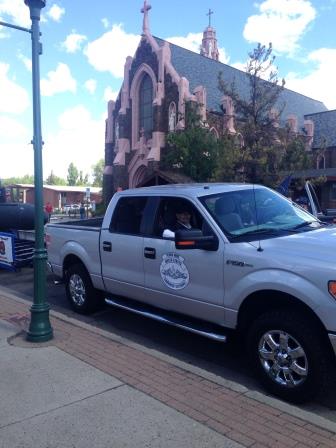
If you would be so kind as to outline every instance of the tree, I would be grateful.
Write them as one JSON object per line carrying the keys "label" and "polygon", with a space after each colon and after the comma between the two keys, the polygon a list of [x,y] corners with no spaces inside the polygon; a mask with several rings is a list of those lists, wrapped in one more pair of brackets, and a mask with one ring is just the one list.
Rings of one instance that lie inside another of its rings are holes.
{"label": "tree", "polygon": [[219,146],[219,154],[217,166],[215,171],[214,180],[222,182],[240,182],[244,180],[244,174],[241,168],[244,154],[241,150],[241,141],[239,137],[233,135],[225,134],[218,140]]}
{"label": "tree", "polygon": [[[292,173],[292,172],[306,169],[311,168],[312,160],[312,153],[305,150],[305,143],[303,137],[299,136],[291,137],[290,135],[288,139],[283,139],[283,154],[280,161],[279,166],[279,171],[282,172]],[[286,132],[286,129],[283,131]]]}
{"label": "tree", "polygon": [[98,187],[102,187],[103,183],[103,172],[105,164],[104,159],[100,159],[96,164],[92,166],[93,174],[92,172],[93,180],[93,186]]}
{"label": "tree", "polygon": [[45,181],[46,184],[49,185],[66,185],[66,180],[62,178],[57,176],[51,171],[49,175]]}
{"label": "tree", "polygon": [[68,186],[80,186],[87,185],[88,183],[88,174],[83,175],[83,171],[79,171],[75,165],[71,162],[68,168],[67,183]]}
{"label": "tree", "polygon": [[278,120],[282,110],[275,111],[280,106],[280,96],[284,88],[285,83],[284,79],[279,84],[277,69],[274,65],[275,56],[272,55],[272,45],[267,46],[259,45],[250,53],[246,69],[249,82],[249,94],[243,98],[238,92],[234,81],[229,87],[220,74],[219,81],[219,89],[226,95],[231,97],[234,105],[236,116],[240,118],[237,126],[242,137],[243,144],[241,148],[242,155],[241,160],[241,170],[246,181],[259,182],[274,185],[278,180],[277,174],[282,155],[280,137],[280,130]]}
{"label": "tree", "polygon": [[215,136],[209,132],[208,128],[204,127],[204,123],[201,123],[198,111],[193,104],[186,103],[186,111],[185,118],[186,126],[184,131],[180,132],[172,132],[168,134],[167,141],[169,149],[164,155],[163,160],[163,166],[179,170],[197,182],[208,181],[212,180],[218,163],[219,149],[219,145]]}
{"label": "tree", "polygon": [[68,186],[75,186],[77,183],[77,181],[79,174],[78,170],[72,162],[71,162],[68,168],[67,183]]}
{"label": "tree", "polygon": [[77,179],[76,185],[80,186],[87,185],[88,183],[88,174],[85,175],[84,176],[82,171],[79,172],[78,181]]}
{"label": "tree", "polygon": [[2,179],[2,184],[3,186],[15,184],[34,184],[34,176],[32,175],[26,174],[26,175],[19,177],[13,177],[5,179]]}

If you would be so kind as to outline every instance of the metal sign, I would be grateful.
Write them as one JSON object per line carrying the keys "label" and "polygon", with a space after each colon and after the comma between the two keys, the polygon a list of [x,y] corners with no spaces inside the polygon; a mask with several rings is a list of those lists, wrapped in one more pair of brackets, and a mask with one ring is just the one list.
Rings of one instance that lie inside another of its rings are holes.
{"label": "metal sign", "polygon": [[86,192],[85,195],[86,199],[90,199],[90,188],[88,188],[90,187],[86,188]]}
{"label": "metal sign", "polygon": [[1,268],[10,269],[10,270],[15,269],[14,266],[15,257],[14,248],[14,236],[11,234],[1,232],[0,235],[0,266]]}

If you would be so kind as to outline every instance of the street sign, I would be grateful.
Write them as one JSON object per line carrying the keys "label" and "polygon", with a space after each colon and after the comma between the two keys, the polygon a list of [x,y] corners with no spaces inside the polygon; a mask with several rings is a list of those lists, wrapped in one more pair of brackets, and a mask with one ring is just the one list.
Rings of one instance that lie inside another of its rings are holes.
{"label": "street sign", "polygon": [[88,186],[86,189],[85,197],[88,201],[90,198],[90,189]]}
{"label": "street sign", "polygon": [[12,234],[1,232],[0,235],[0,267],[4,268],[5,269],[13,269],[14,257],[14,239]]}

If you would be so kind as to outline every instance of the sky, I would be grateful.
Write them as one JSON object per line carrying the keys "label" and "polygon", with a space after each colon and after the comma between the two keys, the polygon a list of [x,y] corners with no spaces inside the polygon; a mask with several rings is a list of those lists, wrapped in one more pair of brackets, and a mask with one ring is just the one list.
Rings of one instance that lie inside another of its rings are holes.
{"label": "sky", "polygon": [[[68,167],[72,161],[84,174],[91,174],[93,165],[104,156],[104,139],[107,102],[116,98],[122,82],[124,62],[128,55],[133,56],[141,38],[143,16],[140,11],[143,5],[142,0],[97,0],[93,2],[78,0],[47,0],[43,10],[40,26],[43,51],[40,61],[43,156],[43,179],[51,173],[66,178]],[[280,77],[286,78],[286,87],[323,102],[330,109],[336,109],[335,75],[336,71],[336,0],[262,0],[254,2],[247,0],[209,0],[205,3],[198,0],[150,0],[149,20],[151,34],[169,41],[198,53],[203,31],[208,24],[207,10],[212,9],[211,25],[216,29],[221,62],[244,70],[248,54],[259,42],[266,45],[272,42]],[[34,173],[32,138],[33,134],[32,101],[31,39],[28,33],[0,26],[0,179]],[[30,29],[29,10],[22,0],[0,0],[0,20]]]}

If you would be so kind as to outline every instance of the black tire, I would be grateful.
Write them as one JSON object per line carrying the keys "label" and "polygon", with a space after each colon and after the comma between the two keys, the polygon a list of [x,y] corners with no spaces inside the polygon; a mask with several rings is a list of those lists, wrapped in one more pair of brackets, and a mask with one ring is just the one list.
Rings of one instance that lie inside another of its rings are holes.
{"label": "black tire", "polygon": [[261,382],[271,393],[285,400],[298,403],[308,401],[327,386],[330,380],[331,358],[327,340],[313,320],[295,311],[275,310],[263,314],[252,324],[248,333],[247,346],[251,362]]}
{"label": "black tire", "polygon": [[66,294],[72,309],[78,313],[83,314],[90,314],[97,310],[102,305],[101,292],[93,287],[91,279],[85,267],[81,264],[74,264],[76,265],[70,266],[66,273],[65,282]]}

